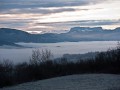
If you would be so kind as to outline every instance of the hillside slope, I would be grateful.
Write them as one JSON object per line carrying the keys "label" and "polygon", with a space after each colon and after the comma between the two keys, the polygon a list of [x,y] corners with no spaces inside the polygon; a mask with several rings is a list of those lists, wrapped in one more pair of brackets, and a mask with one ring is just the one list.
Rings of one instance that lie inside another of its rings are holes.
{"label": "hillside slope", "polygon": [[[11,87],[0,89],[1,90],[106,90],[110,89],[111,90],[112,88],[119,88],[120,86],[120,75],[106,74],[84,74],[82,75],[74,75],[66,76],[55,78],[44,80],[39,81],[35,82],[33,82],[21,84],[17,86]],[[114,89],[116,90],[118,89]]]}
{"label": "hillside slope", "polygon": [[12,42],[0,40],[0,46],[5,46],[3,45],[10,46],[19,47],[23,47],[23,46],[16,44]]}
{"label": "hillside slope", "polygon": [[71,42],[86,41],[115,41],[113,40],[118,41],[120,40],[120,28],[117,28],[113,30],[105,30],[100,27],[88,28],[90,27],[73,27],[75,28],[71,28],[69,32],[58,34],[53,33],[37,34],[32,34],[25,32],[21,30],[12,29],[6,28],[0,28],[0,40],[2,40],[12,42],[14,43],[19,42],[24,42],[28,43],[26,42],[42,43],[48,43],[63,42],[67,42],[67,41]]}

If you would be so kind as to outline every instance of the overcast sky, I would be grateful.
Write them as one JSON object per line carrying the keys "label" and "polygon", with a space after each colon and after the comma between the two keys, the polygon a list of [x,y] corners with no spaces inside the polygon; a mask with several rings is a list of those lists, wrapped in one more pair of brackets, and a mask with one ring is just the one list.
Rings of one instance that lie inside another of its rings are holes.
{"label": "overcast sky", "polygon": [[85,27],[96,27],[100,26],[107,29],[111,29],[113,28],[120,27],[120,0],[0,0],[0,28],[12,28],[24,30],[29,31],[43,31],[62,30],[68,30],[72,27],[80,27],[78,26]]}

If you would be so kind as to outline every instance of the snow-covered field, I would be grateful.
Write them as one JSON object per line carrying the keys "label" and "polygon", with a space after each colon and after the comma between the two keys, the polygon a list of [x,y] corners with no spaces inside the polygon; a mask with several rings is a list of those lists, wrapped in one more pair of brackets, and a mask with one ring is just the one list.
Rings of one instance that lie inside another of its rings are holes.
{"label": "snow-covered field", "polygon": [[[1,90],[111,90],[112,87],[113,88],[120,88],[120,75],[106,74],[85,74],[81,75],[73,75],[60,77],[49,79],[38,81],[36,82],[32,82],[21,84],[17,86],[11,87],[0,89]],[[120,90],[120,89],[112,89],[113,90]]]}

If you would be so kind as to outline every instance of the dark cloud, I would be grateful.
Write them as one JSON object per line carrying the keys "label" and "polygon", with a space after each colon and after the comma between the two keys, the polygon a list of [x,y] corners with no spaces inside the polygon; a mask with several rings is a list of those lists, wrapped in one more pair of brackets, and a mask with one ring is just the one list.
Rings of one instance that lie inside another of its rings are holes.
{"label": "dark cloud", "polygon": [[36,23],[36,25],[58,25],[56,24],[61,25],[59,24],[64,25],[86,25],[90,26],[95,25],[109,25],[120,24],[120,20],[83,20],[79,21],[75,21],[61,22],[56,22],[50,23],[52,22],[48,23]]}
{"label": "dark cloud", "polygon": [[3,27],[1,28],[12,28],[21,29],[26,28],[24,27],[28,24],[26,23],[3,23],[1,24],[0,25],[1,26]]}
{"label": "dark cloud", "polygon": [[72,23],[76,23],[80,25],[86,25],[90,26],[95,25],[110,25],[119,24],[120,22],[120,20],[85,20],[81,21],[76,21]]}
{"label": "dark cloud", "polygon": [[[87,5],[93,3],[98,3],[98,0],[0,0],[0,14],[44,14],[42,15],[47,14],[51,14],[55,13],[68,12],[78,10],[71,7],[66,7],[69,6],[76,6]],[[53,9],[48,9],[53,7],[57,7]],[[89,10],[87,9],[80,9],[83,10]],[[65,7],[67,8],[64,8]]]}
{"label": "dark cloud", "polygon": [[17,28],[15,29],[19,28],[17,29],[21,28],[25,28],[23,27],[28,26],[28,24],[32,22],[32,19],[11,19],[9,20],[1,20],[0,25],[1,26],[5,27],[6,29],[6,27],[11,28]]}
{"label": "dark cloud", "polygon": [[19,23],[27,23],[32,22],[32,19],[12,19],[8,20],[1,20],[0,24],[6,24]]}
{"label": "dark cloud", "polygon": [[[80,21],[74,21],[64,22],[60,22],[46,23],[35,23],[36,27],[37,25],[40,26],[38,25],[50,26],[55,27],[59,27],[59,29],[64,30],[65,30],[65,27],[68,31],[71,27],[80,27],[78,26],[85,27],[83,26],[87,27],[85,26],[89,27],[93,26],[94,27],[98,26],[102,27],[100,26],[111,25],[119,25],[120,24],[120,20],[82,20]],[[56,29],[57,31],[57,28]]]}
{"label": "dark cloud", "polygon": [[[82,27],[86,26],[89,27],[94,26],[92,27],[97,26],[112,25],[118,25],[120,24],[120,20],[86,20],[76,21],[62,22],[45,23],[33,23],[31,19],[23,20],[15,19],[17,20],[12,20],[4,21],[0,22],[0,25],[3,26],[11,28],[15,28],[22,29],[23,27],[24,29],[25,30],[29,30],[26,28],[24,28],[24,27],[28,26],[29,28],[29,23],[33,24],[32,25],[32,27],[30,28],[31,32],[33,29],[33,31],[35,30],[42,31],[40,30],[45,31],[49,30],[47,31],[52,30],[68,30],[72,27],[76,27],[77,25],[77,27],[81,26]],[[45,28],[41,27],[38,26],[45,26]],[[52,27],[52,29],[50,28],[48,27]]]}
{"label": "dark cloud", "polygon": [[45,8],[50,7],[59,7],[72,6],[76,6],[87,5],[92,3],[93,4],[98,3],[104,1],[102,0],[0,0],[0,9],[3,10],[7,9],[5,10],[10,9],[17,9],[15,8],[19,9],[22,8],[20,9],[25,8],[30,8],[45,7],[43,8],[47,7]]}
{"label": "dark cloud", "polygon": [[22,9],[11,9],[7,11],[2,10],[1,13],[2,14],[33,14],[31,13],[38,14],[48,14],[57,13],[66,12],[75,11],[75,9],[71,8],[61,8],[51,9],[47,8],[49,9],[45,8],[26,8]]}

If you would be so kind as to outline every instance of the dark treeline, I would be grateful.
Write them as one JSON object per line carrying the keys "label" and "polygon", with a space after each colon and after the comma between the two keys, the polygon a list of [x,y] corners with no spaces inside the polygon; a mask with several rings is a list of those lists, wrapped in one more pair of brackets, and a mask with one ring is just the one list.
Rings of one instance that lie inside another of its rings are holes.
{"label": "dark treeline", "polygon": [[38,80],[47,79],[49,78],[62,76],[67,75],[77,74],[92,73],[107,73],[116,74],[120,74],[120,48],[119,46],[115,49],[109,50],[105,52],[102,52],[98,53],[96,57],[92,59],[80,60],[76,61],[78,62],[73,62],[69,61],[65,58],[60,58],[62,59],[58,61],[50,60],[52,59],[52,55],[50,51],[46,50],[44,51],[34,50],[31,58],[29,63],[24,62],[24,63],[19,64],[15,65],[11,62],[8,60],[4,60],[4,61],[0,63],[0,85],[1,89],[2,87],[14,85],[26,82],[34,81]]}

